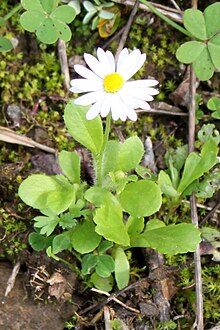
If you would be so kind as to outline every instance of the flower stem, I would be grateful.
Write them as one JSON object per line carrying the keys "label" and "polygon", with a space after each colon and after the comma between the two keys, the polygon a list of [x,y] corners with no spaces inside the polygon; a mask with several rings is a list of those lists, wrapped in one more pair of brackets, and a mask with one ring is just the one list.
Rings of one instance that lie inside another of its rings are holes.
{"label": "flower stem", "polygon": [[106,119],[106,124],[105,128],[104,139],[102,149],[101,151],[103,152],[108,141],[109,137],[110,130],[111,124],[111,116],[109,113]]}
{"label": "flower stem", "polygon": [[102,168],[102,159],[104,150],[109,138],[110,129],[111,125],[111,115],[109,114],[106,119],[106,122],[104,136],[103,144],[99,155],[97,155],[94,159],[94,165],[96,169],[96,185],[101,185],[102,179],[102,174],[101,176]]}
{"label": "flower stem", "polygon": [[4,21],[8,20],[9,19],[17,12],[23,7],[21,6],[23,5],[19,4],[13,8],[12,9],[8,14],[4,16]]}
{"label": "flower stem", "polygon": [[152,12],[158,16],[167,23],[184,34],[191,38],[192,38],[192,34],[184,28],[182,27],[178,24],[173,21],[164,15],[159,11],[148,1],[144,0],[140,0],[140,2],[147,6]]}

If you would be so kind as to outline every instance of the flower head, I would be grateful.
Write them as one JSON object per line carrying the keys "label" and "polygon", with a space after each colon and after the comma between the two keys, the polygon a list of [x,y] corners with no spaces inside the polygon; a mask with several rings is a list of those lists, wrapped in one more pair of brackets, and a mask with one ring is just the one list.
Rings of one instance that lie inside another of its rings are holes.
{"label": "flower head", "polygon": [[153,100],[152,95],[158,94],[158,91],[151,87],[158,84],[158,81],[151,79],[147,79],[132,81],[128,81],[142,66],[146,59],[146,54],[141,54],[140,50],[134,50],[129,54],[128,49],[124,48],[120,53],[117,62],[111,52],[98,48],[97,51],[97,58],[89,54],[85,53],[84,56],[85,61],[90,69],[86,68],[81,65],[75,65],[74,70],[85,79],[75,79],[71,80],[71,86],[70,91],[77,93],[87,93],[75,99],[74,103],[78,105],[91,105],[91,107],[86,114],[86,118],[89,120],[95,118],[99,113],[102,117],[106,117],[111,112],[112,118],[116,120],[120,119],[124,121],[128,118],[134,121],[137,119],[137,115],[134,109],[141,108],[146,110],[150,109],[148,102]]}

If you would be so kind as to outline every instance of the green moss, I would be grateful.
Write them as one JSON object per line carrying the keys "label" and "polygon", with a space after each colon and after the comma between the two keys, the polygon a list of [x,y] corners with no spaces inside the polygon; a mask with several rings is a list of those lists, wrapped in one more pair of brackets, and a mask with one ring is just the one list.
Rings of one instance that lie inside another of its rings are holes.
{"label": "green moss", "polygon": [[3,238],[1,241],[1,245],[2,249],[1,252],[2,256],[3,256],[7,255],[12,257],[16,255],[20,252],[27,248],[25,233],[26,233],[28,227],[24,220],[16,218],[12,215],[8,214],[2,207],[0,210],[0,230],[3,234]]}

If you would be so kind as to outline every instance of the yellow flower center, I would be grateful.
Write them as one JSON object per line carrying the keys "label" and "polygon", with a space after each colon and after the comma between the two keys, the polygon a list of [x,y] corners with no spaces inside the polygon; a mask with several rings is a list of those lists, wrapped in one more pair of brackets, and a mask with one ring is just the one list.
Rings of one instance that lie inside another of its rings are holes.
{"label": "yellow flower center", "polygon": [[116,73],[114,73],[109,75],[108,75],[104,77],[104,88],[105,92],[114,93],[121,89],[124,83],[124,81],[120,74]]}

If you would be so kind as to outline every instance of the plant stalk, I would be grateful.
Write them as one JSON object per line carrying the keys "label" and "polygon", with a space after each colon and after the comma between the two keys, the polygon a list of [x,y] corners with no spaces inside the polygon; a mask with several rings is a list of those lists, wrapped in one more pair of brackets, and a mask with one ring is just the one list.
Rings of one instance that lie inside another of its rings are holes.
{"label": "plant stalk", "polygon": [[19,4],[13,8],[8,14],[4,16],[4,20],[7,21],[9,19],[17,12],[23,7],[21,6],[23,5]]}
{"label": "plant stalk", "polygon": [[97,185],[101,185],[102,179],[101,171],[102,169],[102,158],[104,150],[109,138],[110,129],[111,125],[111,114],[108,114],[107,119],[106,117],[106,122],[104,136],[103,144],[101,150],[100,154],[94,156],[94,167],[96,170],[96,180],[95,184]]}
{"label": "plant stalk", "polygon": [[181,32],[182,33],[191,38],[193,38],[192,37],[191,33],[187,31],[187,30],[164,15],[159,11],[148,1],[144,0],[140,0],[140,3],[142,3],[148,7],[151,11],[163,20],[170,25]]}

